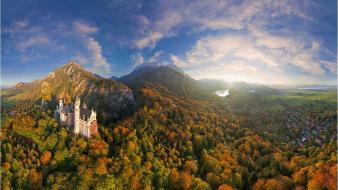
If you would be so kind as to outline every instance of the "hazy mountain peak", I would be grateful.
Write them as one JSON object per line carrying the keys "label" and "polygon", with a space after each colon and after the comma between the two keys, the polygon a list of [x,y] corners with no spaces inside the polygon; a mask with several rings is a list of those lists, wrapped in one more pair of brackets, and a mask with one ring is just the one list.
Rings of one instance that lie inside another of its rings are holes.
{"label": "hazy mountain peak", "polygon": [[78,63],[71,61],[49,73],[46,78],[27,83],[18,83],[15,88],[8,89],[6,98],[20,100],[36,100],[41,98],[45,100],[62,99],[69,104],[75,96],[81,96],[85,98],[94,105],[97,105],[101,102],[95,102],[95,98],[100,97],[105,103],[105,108],[114,110],[120,109],[129,102],[132,102],[131,95],[132,91],[125,85],[119,82],[102,78],[82,68]]}
{"label": "hazy mountain peak", "polygon": [[150,64],[143,64],[136,66],[134,69],[134,71],[147,68],[154,68],[158,67],[158,65]]}
{"label": "hazy mountain peak", "polygon": [[146,69],[164,68],[168,68],[173,69],[181,73],[184,73],[184,71],[179,67],[173,64],[142,64],[138,66],[134,69],[134,71]]}
{"label": "hazy mountain peak", "polygon": [[184,72],[181,68],[174,64],[169,64],[167,65],[162,65],[170,68],[171,68],[181,73],[185,73]]}
{"label": "hazy mountain peak", "polygon": [[82,68],[80,64],[74,61],[71,61],[67,63],[58,68],[53,71],[49,73],[47,79],[48,79],[63,78],[67,76],[68,77],[72,80],[80,80],[84,78],[90,78],[94,80],[98,79],[102,79],[102,77],[94,73],[88,71],[83,68]]}
{"label": "hazy mountain peak", "polygon": [[60,67],[80,67],[80,64],[75,61],[72,60],[62,66]]}
{"label": "hazy mountain peak", "polygon": [[132,72],[118,79],[125,82],[132,80],[139,77],[143,75],[147,76],[152,75],[159,72],[163,73],[162,77],[172,75],[172,73],[178,73],[186,77],[191,78],[183,72],[180,68],[176,66],[171,64],[165,65],[147,64],[144,64],[137,66]]}
{"label": "hazy mountain peak", "polygon": [[204,97],[204,94],[199,87],[196,81],[188,75],[184,73],[182,69],[181,69],[175,65],[171,64],[163,65],[150,65],[144,64],[137,67],[133,72],[118,79],[123,82],[129,86],[135,89],[139,89],[145,87],[150,87],[155,89],[159,91],[159,92],[172,94],[185,97]]}
{"label": "hazy mountain peak", "polygon": [[65,74],[70,75],[79,70],[80,69],[82,69],[80,65],[81,64],[79,64],[74,61],[71,61],[67,63],[60,67],[60,68]]}
{"label": "hazy mountain peak", "polygon": [[19,88],[25,85],[25,83],[23,82],[19,82],[14,86],[17,88]]}

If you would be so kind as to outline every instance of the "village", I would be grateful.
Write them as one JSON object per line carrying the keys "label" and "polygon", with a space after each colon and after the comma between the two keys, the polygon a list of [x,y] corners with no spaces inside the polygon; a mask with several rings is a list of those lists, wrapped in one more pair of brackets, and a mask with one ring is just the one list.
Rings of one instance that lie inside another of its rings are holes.
{"label": "village", "polygon": [[[311,113],[305,113],[300,110],[295,110],[297,111],[291,110],[293,111],[287,111],[284,117],[286,124],[287,130],[289,134],[285,136],[286,140],[294,143],[301,146],[308,145],[308,144],[321,145],[330,141],[334,140],[336,137],[336,133],[329,130],[336,129],[332,126],[336,125],[336,120],[335,115],[326,113],[327,114]],[[326,134],[331,134],[329,136]]]}

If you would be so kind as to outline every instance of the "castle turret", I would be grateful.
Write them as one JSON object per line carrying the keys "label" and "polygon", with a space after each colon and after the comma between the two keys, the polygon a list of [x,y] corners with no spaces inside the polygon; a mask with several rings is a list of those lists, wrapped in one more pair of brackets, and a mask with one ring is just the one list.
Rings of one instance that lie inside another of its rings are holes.
{"label": "castle turret", "polygon": [[98,133],[97,128],[96,113],[92,108],[90,117],[87,123],[88,134],[87,134],[88,136],[86,137],[90,138],[92,136],[97,134]]}
{"label": "castle turret", "polygon": [[75,134],[79,134],[80,128],[80,100],[77,96],[75,103],[74,110],[74,132]]}
{"label": "castle turret", "polygon": [[92,109],[91,111],[90,120],[96,120],[96,112]]}

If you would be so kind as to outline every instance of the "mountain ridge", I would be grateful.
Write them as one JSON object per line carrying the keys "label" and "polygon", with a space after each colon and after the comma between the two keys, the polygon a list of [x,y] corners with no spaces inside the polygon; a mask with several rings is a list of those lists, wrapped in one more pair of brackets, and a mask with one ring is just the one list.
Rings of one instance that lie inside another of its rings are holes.
{"label": "mountain ridge", "polygon": [[96,74],[86,70],[79,64],[74,61],[71,61],[48,73],[47,77],[29,82],[19,82],[13,87],[5,90],[1,98],[36,99],[40,98],[46,100],[50,100],[53,95],[57,99],[64,99],[66,102],[70,102],[74,96],[86,96],[89,94],[101,94],[107,91],[124,91],[133,93],[131,89],[138,90],[144,87],[148,87],[153,88],[160,92],[167,94],[175,95],[187,98],[200,97],[204,97],[212,95],[216,90],[233,89],[251,89],[266,87],[265,85],[253,84],[240,82],[234,83],[228,83],[215,79],[204,79],[196,80],[185,73],[182,69],[175,65],[142,65],[136,68],[130,73],[119,78],[115,77],[108,78],[104,78]]}
{"label": "mountain ridge", "polygon": [[155,89],[163,93],[168,94],[175,95],[187,98],[192,98],[201,97],[206,95],[195,80],[185,73],[183,70],[176,66],[172,65],[161,65],[155,66],[151,65],[151,66],[144,65],[135,69],[135,70],[128,74],[119,78],[118,80],[124,83],[133,89],[140,89],[144,87],[150,87]]}

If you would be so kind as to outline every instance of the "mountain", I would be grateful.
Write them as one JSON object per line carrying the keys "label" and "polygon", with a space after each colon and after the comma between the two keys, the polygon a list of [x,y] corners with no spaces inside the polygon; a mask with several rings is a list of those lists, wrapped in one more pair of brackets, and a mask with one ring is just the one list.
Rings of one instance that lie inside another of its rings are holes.
{"label": "mountain", "polygon": [[59,99],[63,99],[66,103],[70,103],[77,96],[81,97],[82,100],[86,101],[87,105],[103,111],[117,113],[134,103],[132,90],[122,83],[117,81],[103,78],[84,69],[78,64],[74,62],[70,62],[49,73],[47,77],[43,79],[34,81],[30,83],[19,83],[15,86],[3,92],[1,99],[13,101],[22,100],[48,100],[54,102]]}
{"label": "mountain", "polygon": [[201,88],[209,92],[214,92],[218,90],[224,90],[228,89],[232,91],[240,91],[243,93],[247,93],[247,94],[263,96],[266,95],[279,94],[280,92],[281,91],[262,84],[258,84],[242,82],[238,82],[228,83],[220,80],[214,79],[202,79],[197,81]]}
{"label": "mountain", "polygon": [[225,90],[229,88],[229,84],[225,82],[219,80],[213,79],[201,79],[197,81],[200,87],[207,91],[211,93],[213,93],[218,90]]}
{"label": "mountain", "polygon": [[110,79],[114,80],[118,80],[119,78],[115,76],[111,76],[113,77],[110,77]]}
{"label": "mountain", "polygon": [[229,87],[232,91],[239,91],[252,94],[254,95],[263,96],[277,94],[281,93],[280,92],[279,90],[269,87],[265,85],[260,84],[256,84],[241,82],[234,82],[236,83],[232,83]]}
{"label": "mountain", "polygon": [[118,79],[129,86],[134,89],[139,89],[143,87],[148,87],[153,88],[160,92],[168,94],[180,96],[188,98],[193,98],[206,96],[206,94],[200,87],[196,81],[186,74],[179,67],[172,65],[167,65],[153,66],[143,65],[136,68],[133,72]]}

